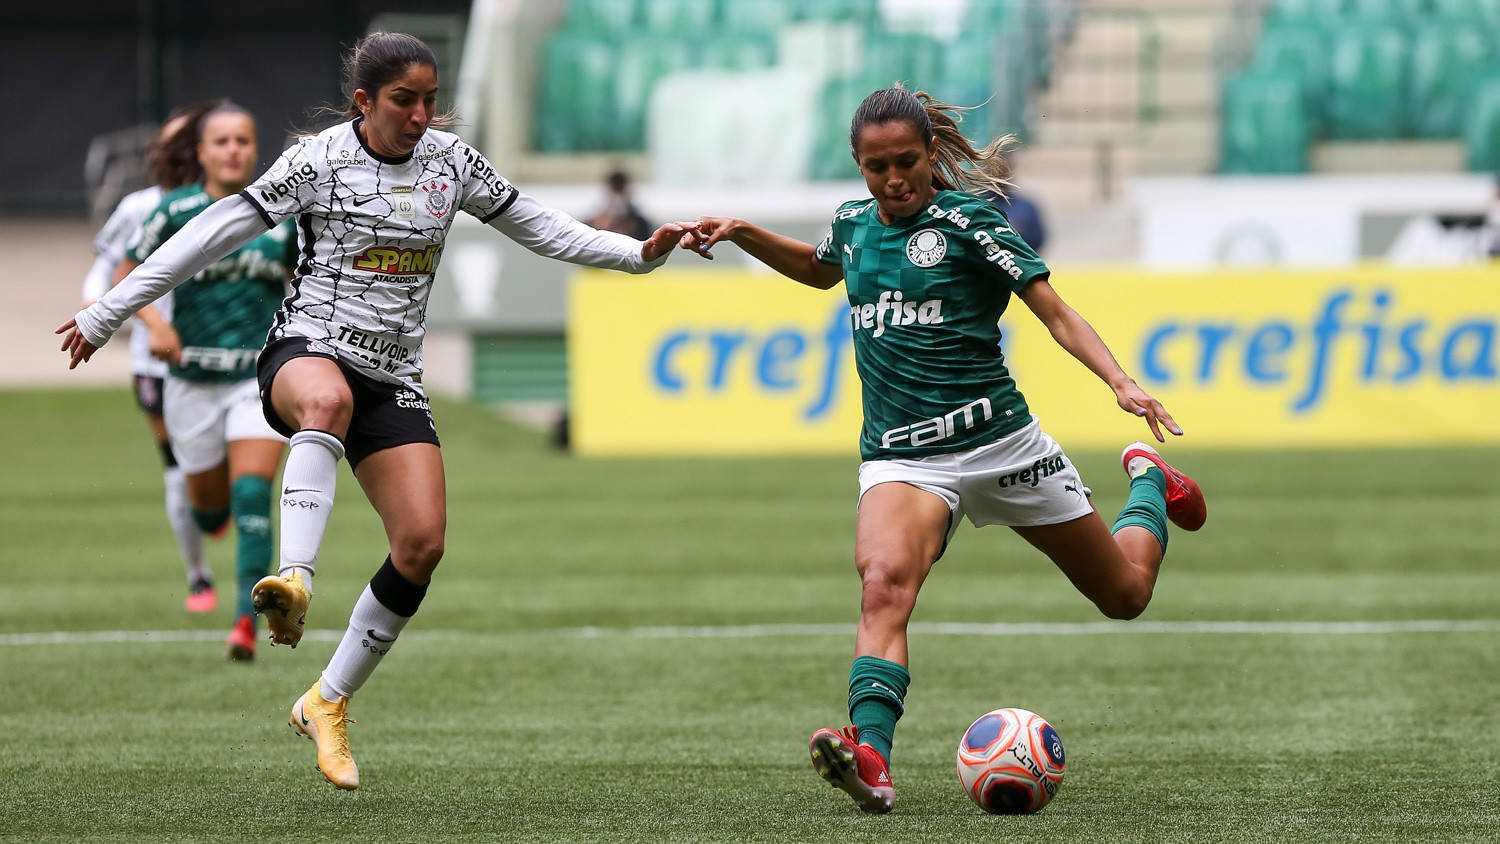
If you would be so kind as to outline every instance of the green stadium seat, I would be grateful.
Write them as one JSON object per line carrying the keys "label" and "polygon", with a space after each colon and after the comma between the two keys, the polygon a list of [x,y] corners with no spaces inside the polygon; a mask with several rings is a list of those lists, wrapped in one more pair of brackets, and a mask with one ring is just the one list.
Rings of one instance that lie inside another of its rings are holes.
{"label": "green stadium seat", "polygon": [[1489,76],[1476,84],[1468,103],[1468,113],[1464,136],[1467,148],[1469,168],[1474,171],[1487,171],[1500,173],[1500,76]]}
{"label": "green stadium seat", "polygon": [[667,74],[694,66],[692,39],[641,38],[622,39],[614,67],[608,75],[595,81],[604,89],[613,91],[613,107],[600,113],[610,114],[608,138],[602,149],[639,150],[644,148],[646,112],[652,90],[658,80]]}
{"label": "green stadium seat", "polygon": [[869,94],[891,84],[882,76],[866,76],[835,78],[825,85],[816,111],[818,123],[816,127],[810,174],[816,180],[859,178],[858,170],[851,156],[849,146],[849,129],[857,108]]}
{"label": "green stadium seat", "polygon": [[941,79],[943,74],[943,45],[932,37],[915,33],[899,33],[871,30],[865,33],[863,44],[862,75],[872,78],[885,77],[884,85],[888,86],[898,80],[903,82],[912,90],[925,90]]}
{"label": "green stadium seat", "polygon": [[1479,23],[1490,28],[1500,26],[1500,0],[1430,0],[1433,16],[1437,20],[1469,24]]}
{"label": "green stadium seat", "polygon": [[1347,20],[1365,23],[1383,23],[1403,25],[1414,25],[1422,22],[1430,15],[1430,7],[1427,0],[1344,0],[1343,17]]}
{"label": "green stadium seat", "polygon": [[1341,139],[1385,139],[1399,137],[1406,123],[1402,114],[1407,102],[1406,93],[1410,48],[1408,38],[1400,28],[1379,26],[1346,28],[1336,31],[1332,36],[1329,109],[1329,124],[1332,136]]}
{"label": "green stadium seat", "polygon": [[568,23],[570,29],[587,29],[602,32],[616,32],[632,28],[640,22],[640,6],[637,0],[568,0]]}
{"label": "green stadium seat", "polygon": [[1424,137],[1459,137],[1462,133],[1468,95],[1477,69],[1484,66],[1493,54],[1488,33],[1477,28],[1446,25],[1422,27],[1414,32],[1409,79],[1407,115],[1412,133]]}
{"label": "green stadium seat", "polygon": [[798,17],[805,20],[824,21],[854,21],[863,23],[875,19],[879,13],[879,0],[804,0],[800,5]]}
{"label": "green stadium seat", "polygon": [[713,28],[719,23],[719,3],[714,0],[647,0],[642,9],[644,25],[651,34],[667,32],[702,32]]}
{"label": "green stadium seat", "polygon": [[772,32],[798,19],[800,10],[798,0],[727,0],[721,10],[722,23],[728,30],[748,30]]}
{"label": "green stadium seat", "polygon": [[703,36],[693,42],[694,66],[726,70],[751,70],[767,68],[776,64],[777,44],[772,34],[756,32],[728,32],[723,34]]}
{"label": "green stadium seat", "polygon": [[609,149],[612,122],[600,116],[612,114],[614,107],[611,80],[616,60],[616,52],[607,37],[583,32],[561,31],[550,37],[544,45],[538,115],[534,127],[534,144],[538,150],[552,152]]}
{"label": "green stadium seat", "polygon": [[1342,14],[1343,0],[1277,0],[1269,16],[1276,20],[1288,20],[1309,21],[1319,23],[1332,23]]}
{"label": "green stadium seat", "polygon": [[1249,72],[1230,79],[1226,84],[1222,100],[1221,141],[1221,171],[1227,173],[1298,173],[1307,171],[1308,126],[1303,111],[1304,96],[1300,80],[1292,74],[1266,74]]}
{"label": "green stadium seat", "polygon": [[1329,67],[1329,34],[1323,27],[1310,21],[1270,21],[1263,30],[1249,69],[1266,74],[1288,74],[1301,79],[1304,91],[1304,110],[1308,119],[1310,132],[1319,136],[1326,131],[1328,118],[1326,101],[1328,93]]}

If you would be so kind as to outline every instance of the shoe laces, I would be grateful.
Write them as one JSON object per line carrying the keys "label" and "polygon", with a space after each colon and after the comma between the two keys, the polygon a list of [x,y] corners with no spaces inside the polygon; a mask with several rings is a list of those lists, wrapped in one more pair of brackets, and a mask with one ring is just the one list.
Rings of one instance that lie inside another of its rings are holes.
{"label": "shoe laces", "polygon": [[330,704],[329,725],[332,729],[332,736],[334,740],[335,752],[339,755],[346,758],[350,756],[347,737],[346,726],[358,722],[346,715],[347,698],[341,698],[337,701]]}

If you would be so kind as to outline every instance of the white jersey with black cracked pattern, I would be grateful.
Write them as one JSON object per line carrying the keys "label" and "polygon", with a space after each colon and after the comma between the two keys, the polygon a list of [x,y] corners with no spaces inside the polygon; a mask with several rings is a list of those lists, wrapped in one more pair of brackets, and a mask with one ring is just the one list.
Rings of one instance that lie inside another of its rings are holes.
{"label": "white jersey with black cracked pattern", "polygon": [[[83,295],[86,300],[98,299],[110,289],[115,269],[138,237],[143,222],[160,204],[164,191],[158,186],[151,186],[123,196],[92,242],[98,258],[84,281]],[[152,356],[149,349],[149,331],[138,321],[132,325],[130,341],[131,375],[160,378],[167,376],[167,363]],[[172,295],[168,293],[153,304],[169,323],[172,317]]]}
{"label": "white jersey with black cracked pattern", "polygon": [[295,216],[300,248],[290,296],[284,302],[267,340],[301,336],[317,342],[363,374],[381,381],[411,385],[420,382],[426,307],[445,238],[458,211],[467,211],[538,254],[627,271],[645,272],[662,262],[641,260],[641,241],[584,226],[563,213],[541,207],[502,178],[482,155],[454,134],[429,129],[410,155],[397,160],[374,153],[360,138],[358,118],[301,140],[286,151],[270,169],[241,193],[270,225]]}

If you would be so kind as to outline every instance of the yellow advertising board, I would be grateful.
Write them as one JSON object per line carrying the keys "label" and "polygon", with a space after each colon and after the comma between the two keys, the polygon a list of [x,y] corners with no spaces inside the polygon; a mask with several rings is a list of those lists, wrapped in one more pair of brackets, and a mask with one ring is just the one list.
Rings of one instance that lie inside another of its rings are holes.
{"label": "yellow advertising board", "polygon": [[[1096,328],[1128,373],[1168,408],[1187,433],[1174,447],[1353,447],[1500,442],[1500,268],[1441,269],[1372,266],[1340,271],[1231,271],[1189,274],[1103,271],[1059,272],[1052,284]],[[773,274],[667,270],[639,279],[586,272],[572,285],[569,320],[569,372],[573,440],[579,452],[592,455],[802,453],[856,454],[861,417],[859,385],[853,364],[848,304],[841,287],[819,292]],[[1021,301],[1013,299],[1002,324],[1006,362],[1041,425],[1067,448],[1113,448],[1150,435],[1143,422],[1119,410],[1109,388],[1057,345]]]}

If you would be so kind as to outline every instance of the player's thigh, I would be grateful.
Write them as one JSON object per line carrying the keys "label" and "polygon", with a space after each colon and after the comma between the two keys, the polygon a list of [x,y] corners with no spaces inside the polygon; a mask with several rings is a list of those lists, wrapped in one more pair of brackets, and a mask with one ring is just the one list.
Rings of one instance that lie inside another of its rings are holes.
{"label": "player's thigh", "polygon": [[872,486],[861,495],[857,520],[855,549],[856,563],[862,578],[866,580],[876,579],[904,587],[919,587],[946,545],[950,527],[956,516],[948,500],[934,492],[906,482],[886,481]]}
{"label": "player's thigh", "polygon": [[406,556],[425,560],[434,555],[441,556],[446,526],[446,496],[444,468],[440,449],[435,443],[413,442],[375,451],[359,461],[355,474],[366,495],[382,521],[391,545],[393,560],[400,569]]}
{"label": "player's thigh", "polygon": [[1138,578],[1137,572],[1117,543],[1096,510],[1083,516],[1056,524],[1032,526],[1016,526],[1012,528],[1021,537],[1048,556],[1082,594],[1093,600],[1105,599],[1133,589]]}
{"label": "player's thigh", "polygon": [[269,384],[269,401],[271,409],[285,428],[291,430],[314,429],[327,431],[342,439],[346,434],[354,407],[353,393],[342,369],[336,361],[326,356],[309,354],[278,361],[275,370],[262,376],[262,391]]}

